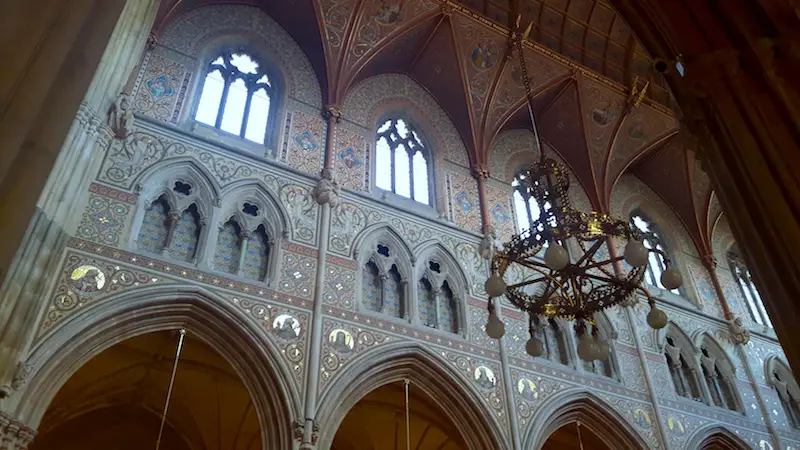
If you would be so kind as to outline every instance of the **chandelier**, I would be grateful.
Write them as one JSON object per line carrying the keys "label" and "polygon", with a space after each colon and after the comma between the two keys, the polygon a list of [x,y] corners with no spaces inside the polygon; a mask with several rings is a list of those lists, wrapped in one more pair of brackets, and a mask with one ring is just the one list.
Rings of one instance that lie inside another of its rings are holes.
{"label": "chandelier", "polygon": [[[627,302],[635,301],[637,292],[645,296],[650,306],[647,322],[654,329],[664,328],[667,322],[666,312],[658,309],[652,296],[642,283],[651,254],[659,254],[667,268],[661,275],[661,284],[668,290],[677,289],[682,283],[681,275],[662,250],[644,245],[642,232],[630,223],[599,212],[581,212],[572,207],[568,193],[570,182],[568,171],[563,165],[549,158],[540,149],[540,160],[518,175],[517,182],[525,200],[532,199],[539,206],[539,216],[530,222],[530,227],[497,249],[491,260],[491,274],[485,284],[489,314],[486,331],[490,338],[499,339],[504,335],[505,327],[496,312],[496,300],[503,295],[514,307],[528,314],[530,337],[526,344],[526,352],[532,356],[542,356],[545,347],[535,334],[539,317],[575,319],[575,330],[579,340],[577,351],[581,359],[588,361],[606,358],[610,345],[600,335],[594,316],[604,309]],[[532,108],[532,96],[521,44],[530,32],[530,27],[522,35],[512,32],[512,40],[519,56],[535,140],[540,143]],[[615,256],[614,239],[627,240],[623,256]],[[510,271],[518,281],[508,285],[504,278]],[[626,273],[620,265],[623,260],[630,266]]]}

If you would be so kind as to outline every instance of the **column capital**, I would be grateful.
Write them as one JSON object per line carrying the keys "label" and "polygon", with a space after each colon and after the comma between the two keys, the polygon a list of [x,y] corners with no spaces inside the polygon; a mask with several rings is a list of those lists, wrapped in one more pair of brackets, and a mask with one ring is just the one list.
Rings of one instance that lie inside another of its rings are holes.
{"label": "column capital", "polygon": [[718,264],[716,257],[712,254],[706,254],[701,257],[702,263],[705,265],[708,270],[715,270]]}
{"label": "column capital", "polygon": [[329,104],[324,107],[322,112],[323,118],[334,121],[336,123],[340,122],[343,115],[343,112],[340,106],[333,104]]}
{"label": "column capital", "polygon": [[36,435],[36,431],[4,413],[0,411],[0,445],[3,445],[2,449],[15,450],[22,450],[27,449],[27,447]]}
{"label": "column capital", "polygon": [[482,179],[484,180],[490,177],[490,172],[488,168],[484,166],[480,165],[476,165],[471,167],[470,171],[472,176],[476,179]]}

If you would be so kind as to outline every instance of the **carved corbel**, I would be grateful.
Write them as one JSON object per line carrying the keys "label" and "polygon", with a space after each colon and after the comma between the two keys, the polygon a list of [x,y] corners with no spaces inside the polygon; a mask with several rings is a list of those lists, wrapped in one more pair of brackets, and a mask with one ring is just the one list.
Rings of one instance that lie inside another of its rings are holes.
{"label": "carved corbel", "polygon": [[332,177],[329,175],[321,179],[312,191],[312,195],[317,203],[321,205],[329,204],[331,208],[335,208],[340,203],[340,188],[337,182]]}
{"label": "carved corbel", "polygon": [[742,320],[738,317],[734,317],[734,318],[728,321],[729,326],[731,333],[731,338],[734,343],[742,345],[746,345],[750,339],[750,331],[745,328],[742,324]]}
{"label": "carved corbel", "polygon": [[323,110],[322,114],[324,118],[328,120],[332,120],[336,123],[340,123],[341,119],[343,115],[342,109],[337,105],[327,105]]}

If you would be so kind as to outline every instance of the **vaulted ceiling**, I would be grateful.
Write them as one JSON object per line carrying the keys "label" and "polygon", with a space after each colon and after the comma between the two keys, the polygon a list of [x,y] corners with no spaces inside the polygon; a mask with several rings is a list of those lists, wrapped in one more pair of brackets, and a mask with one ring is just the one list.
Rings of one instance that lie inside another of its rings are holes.
{"label": "vaulted ceiling", "polygon": [[[455,124],[470,154],[470,163],[485,168],[494,138],[505,130],[531,127],[518,56],[508,48],[508,31],[519,13],[522,25],[534,24],[524,54],[534,96],[533,107],[543,144],[558,153],[575,173],[596,209],[609,212],[611,191],[624,173],[633,173],[651,187],[675,212],[702,254],[711,254],[710,235],[720,213],[707,175],[695,164],[693,144],[679,130],[676,107],[661,74],[652,70],[653,62],[628,25],[607,0],[283,0],[239,0],[234,3],[259,6],[286,29],[306,52],[320,80],[326,103],[340,106],[352,85],[380,73],[407,73],[437,100]],[[176,16],[194,7],[226,0],[164,0],[156,22],[157,31]],[[638,89],[650,81],[643,105],[634,108],[629,95],[636,76]]]}

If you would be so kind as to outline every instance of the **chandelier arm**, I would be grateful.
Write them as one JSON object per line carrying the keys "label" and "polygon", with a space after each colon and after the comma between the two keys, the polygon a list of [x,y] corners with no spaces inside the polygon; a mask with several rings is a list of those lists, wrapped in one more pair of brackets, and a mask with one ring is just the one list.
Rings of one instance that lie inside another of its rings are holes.
{"label": "chandelier arm", "polygon": [[624,257],[615,257],[617,258],[612,258],[605,260],[600,261],[598,262],[594,262],[585,266],[582,266],[583,269],[587,269],[598,268],[598,269],[602,266],[608,265],[618,261],[620,261],[624,259]]}
{"label": "chandelier arm", "polygon": [[544,269],[551,270],[546,265],[539,262],[535,260],[527,260],[521,259],[516,261],[519,264],[530,269],[535,271],[540,272]]}
{"label": "chandelier arm", "polygon": [[522,287],[537,283],[544,280],[549,278],[550,277],[546,275],[544,276],[533,279],[528,280],[518,283],[510,285],[507,286],[507,289],[513,289]]}
{"label": "chandelier arm", "polygon": [[[588,250],[585,250],[581,244],[582,250],[584,254],[574,265],[580,266],[584,261],[589,260],[591,261],[592,256],[596,254],[602,244],[606,243],[606,238],[602,238],[597,240]],[[578,240],[579,244],[582,241]]]}
{"label": "chandelier arm", "polygon": [[583,275],[587,278],[589,278],[607,283],[610,283],[619,286],[627,286],[627,281],[619,279],[615,277],[609,277],[607,278],[592,274],[586,273]]}

